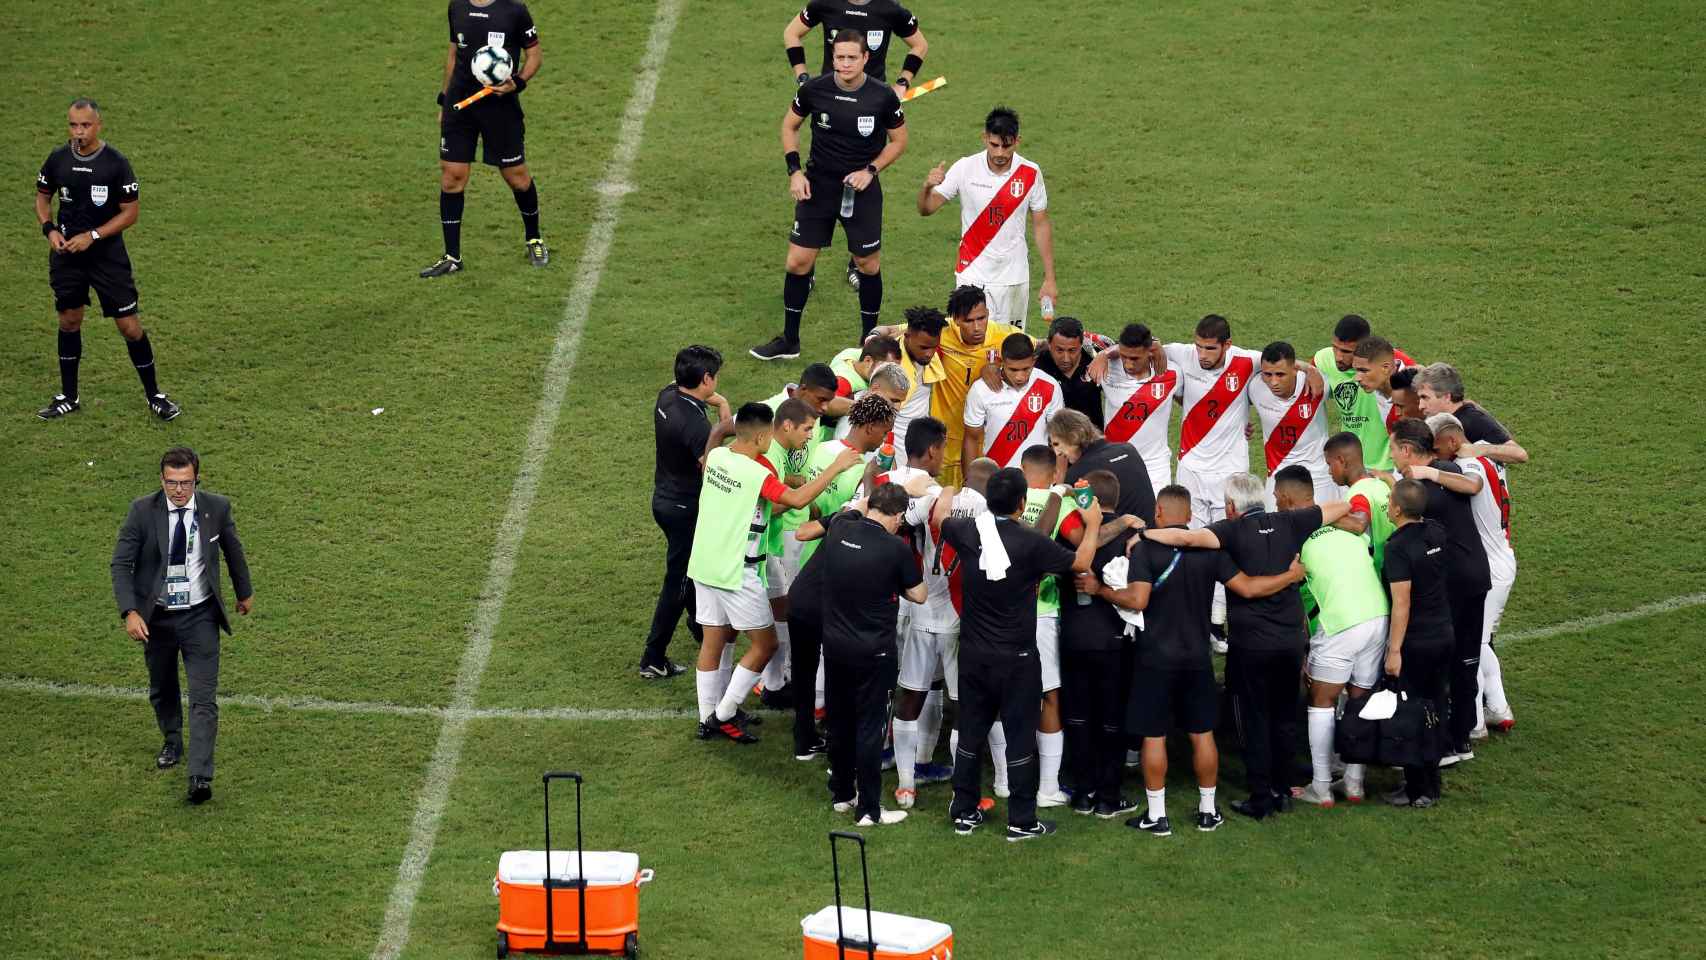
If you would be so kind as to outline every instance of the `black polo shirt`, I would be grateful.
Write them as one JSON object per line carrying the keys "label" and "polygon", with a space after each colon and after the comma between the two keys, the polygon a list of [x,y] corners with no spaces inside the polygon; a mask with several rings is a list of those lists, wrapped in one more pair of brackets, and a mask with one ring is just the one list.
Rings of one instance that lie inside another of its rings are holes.
{"label": "black polo shirt", "polygon": [[[1219,520],[1208,527],[1220,541],[1221,547],[1241,572],[1252,577],[1285,573],[1309,536],[1322,526],[1322,514],[1319,505],[1296,510],[1279,512],[1256,511],[1233,519]],[[1307,644],[1304,615],[1298,587],[1292,586],[1264,598],[1247,599],[1227,593],[1228,642],[1244,649],[1274,651],[1299,650]]]}
{"label": "black polo shirt", "polygon": [[839,659],[858,659],[894,655],[900,593],[923,582],[909,545],[870,518],[856,515],[852,519],[835,521],[811,561],[824,554],[821,564],[824,656]]}
{"label": "black polo shirt", "polygon": [[1212,670],[1209,628],[1215,585],[1232,579],[1240,572],[1228,554],[1219,550],[1177,549],[1145,541],[1132,551],[1129,579],[1153,584],[1145,615],[1145,628],[1139,645],[1138,664],[1145,669],[1175,671]]}
{"label": "black polo shirt", "polygon": [[[817,549],[807,560],[790,586],[788,597],[789,622],[809,620],[819,623],[821,629],[822,608],[824,553],[823,549]],[[857,511],[848,510],[823,518],[827,536],[838,525],[862,517]],[[794,531],[786,531],[784,536],[794,536]]]}
{"label": "black polo shirt", "polygon": [[1403,649],[1443,650],[1453,645],[1454,633],[1448,581],[1450,548],[1446,529],[1435,521],[1425,520],[1401,526],[1390,535],[1384,547],[1383,578],[1387,585],[1408,581],[1410,585],[1409,617],[1403,641]]}
{"label": "black polo shirt", "polygon": [[[1115,605],[1100,597],[1090,597],[1088,603],[1081,603],[1074,578],[1062,578],[1063,587],[1060,602],[1060,649],[1071,652],[1102,652],[1119,651],[1126,641],[1126,624]],[[1099,582],[1106,564],[1115,557],[1124,556],[1126,546],[1136,531],[1126,531],[1096,550],[1092,563],[1092,571]],[[1104,523],[1113,518],[1104,511]]]}
{"label": "black polo shirt", "polygon": [[1484,442],[1492,444],[1502,444],[1510,441],[1511,435],[1496,418],[1472,402],[1463,402],[1454,414],[1463,426],[1466,438],[1471,442]]}
{"label": "black polo shirt", "polygon": [[1062,375],[1052,354],[1045,346],[1039,348],[1036,368],[1052,377],[1061,385],[1063,406],[1083,413],[1100,429],[1103,425],[1102,399],[1100,386],[1088,376],[1088,368],[1095,355],[1087,348],[1080,348],[1080,361],[1071,377]]}
{"label": "black polo shirt", "polygon": [[[1472,497],[1451,491],[1434,481],[1423,481],[1428,493],[1428,502],[1424,518],[1439,522],[1444,528],[1450,548],[1448,575],[1454,592],[1472,593],[1488,591],[1491,586],[1489,562],[1473,516]],[[1455,462],[1435,459],[1430,465],[1445,473],[1462,475],[1463,471]]]}
{"label": "black polo shirt", "polygon": [[654,478],[654,502],[691,504],[696,510],[702,479],[701,458],[711,431],[706,404],[682,392],[673,382],[661,391],[654,406],[654,421],[656,454]]}
{"label": "black polo shirt", "polygon": [[990,581],[978,564],[981,543],[974,518],[949,518],[942,526],[942,542],[956,551],[952,561],[960,572],[962,588],[961,655],[1012,656],[1036,652],[1036,613],[1038,585],[1044,576],[1069,573],[1076,554],[1024,524],[1005,517],[996,518],[996,529],[1009,557],[1009,566],[1002,581]]}
{"label": "black polo shirt", "polygon": [[1092,443],[1066,472],[1065,481],[1071,485],[1094,470],[1107,469],[1119,479],[1121,491],[1117,514],[1136,516],[1152,527],[1154,523],[1154,491],[1143,459],[1131,444],[1098,439]]}

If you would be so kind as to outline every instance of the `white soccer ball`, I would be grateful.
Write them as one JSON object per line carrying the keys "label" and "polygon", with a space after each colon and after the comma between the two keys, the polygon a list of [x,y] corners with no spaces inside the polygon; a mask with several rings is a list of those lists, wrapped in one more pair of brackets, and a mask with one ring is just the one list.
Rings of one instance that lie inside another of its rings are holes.
{"label": "white soccer ball", "polygon": [[485,86],[495,87],[503,84],[510,79],[514,68],[514,62],[510,54],[502,47],[488,45],[476,51],[471,61],[471,70],[476,80]]}

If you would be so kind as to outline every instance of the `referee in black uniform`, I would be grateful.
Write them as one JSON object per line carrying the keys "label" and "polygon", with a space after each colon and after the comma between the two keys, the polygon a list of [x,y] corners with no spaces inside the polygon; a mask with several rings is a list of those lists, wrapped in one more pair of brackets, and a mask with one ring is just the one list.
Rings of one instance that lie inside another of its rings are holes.
{"label": "referee in black uniform", "polygon": [[[876,175],[896,161],[908,143],[904,115],[895,91],[864,74],[868,55],[863,34],[847,29],[836,35],[833,46],[833,72],[802,83],[782,120],[781,137],[795,207],[783,286],[784,327],[781,335],[749,351],[759,360],[795,359],[800,353],[800,321],[811,289],[813,268],[820,249],[829,246],[838,219],[860,275],[859,297],[862,332],[867,336],[878,323],[882,297],[880,254],[882,226],[882,190]],[[809,121],[813,129],[809,164],[802,170],[799,149],[799,129]]]}
{"label": "referee in black uniform", "polygon": [[[688,625],[696,643],[702,640],[701,629],[692,611],[693,592],[686,576],[697,517],[704,455],[734,428],[729,403],[717,391],[717,378],[724,359],[715,348],[694,344],[679,351],[675,359],[675,379],[657,397],[653,411],[656,456],[652,508],[654,518],[667,541],[666,569],[639,668],[641,679],[666,679],[687,671],[667,657],[666,650],[684,610],[688,615]],[[707,409],[715,406],[719,423],[714,430],[707,418]]]}
{"label": "referee in black uniform", "polygon": [[[49,278],[58,318],[58,354],[62,389],[37,415],[46,421],[79,411],[78,370],[82,352],[81,326],[92,286],[105,316],[113,318],[124,339],[151,411],[166,422],[179,416],[182,409],[158,388],[153,351],[138,314],[139,297],[122,233],[138,221],[139,184],[127,157],[101,139],[102,116],[95,101],[79,97],[68,108],[69,141],[53,150],[38,172],[35,211],[49,246]],[[51,207],[57,194],[57,217]]]}
{"label": "referee in black uniform", "polygon": [[[519,96],[541,67],[541,50],[536,27],[527,6],[520,0],[451,0],[448,9],[449,39],[443,86],[438,96],[439,105],[441,180],[440,209],[445,253],[419,275],[428,279],[462,271],[460,236],[465,191],[477,142],[483,141],[482,162],[497,167],[511,189],[524,226],[526,256],[534,267],[544,267],[550,259],[540,231],[538,191],[526,163],[524,143],[524,116]],[[494,89],[494,93],[458,112],[453,105],[482,89],[470,66],[475,53],[484,46],[503,47],[515,67],[510,79]]]}

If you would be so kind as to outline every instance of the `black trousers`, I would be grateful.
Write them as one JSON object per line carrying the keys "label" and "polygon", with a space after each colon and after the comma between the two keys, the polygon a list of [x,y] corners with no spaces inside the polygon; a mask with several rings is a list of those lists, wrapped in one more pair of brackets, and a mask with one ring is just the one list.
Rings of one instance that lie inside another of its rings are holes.
{"label": "black trousers", "polygon": [[891,650],[886,655],[852,659],[826,658],[826,708],[829,733],[830,792],[833,801],[839,802],[851,799],[856,789],[858,799],[857,816],[879,816],[882,790],[882,749],[887,716],[887,698],[895,683],[897,671],[897,655]]}
{"label": "black trousers", "polygon": [[1252,650],[1238,646],[1235,641],[1227,656],[1227,676],[1235,717],[1242,742],[1251,802],[1264,808],[1269,804],[1274,791],[1288,792],[1296,779],[1293,761],[1298,743],[1297,716],[1301,692],[1301,676],[1304,654],[1302,650]]}
{"label": "black trousers", "polygon": [[[794,717],[793,734],[795,754],[804,755],[817,739],[815,719],[815,678],[821,654],[822,640],[821,619],[810,611],[790,605],[788,622],[790,629],[790,662]],[[829,714],[826,688],[826,716]]]}
{"label": "black trousers", "polygon": [[654,519],[666,538],[667,548],[664,576],[642,657],[641,665],[660,665],[665,660],[667,647],[684,612],[688,615],[689,629],[696,642],[702,641],[702,629],[694,617],[692,585],[686,575],[698,510],[697,501],[685,504],[654,499],[652,506]]}
{"label": "black trousers", "polygon": [[149,698],[160,730],[166,741],[184,749],[182,704],[177,662],[182,658],[190,702],[190,735],[187,753],[189,777],[214,777],[214,754],[218,722],[217,690],[220,649],[216,604],[210,599],[189,610],[173,612],[157,607],[148,620],[149,639],[144,643],[144,655],[149,677]]}
{"label": "black trousers", "polygon": [[1470,589],[1453,586],[1450,590],[1454,640],[1449,666],[1450,697],[1449,726],[1453,746],[1468,743],[1476,721],[1476,702],[1480,695],[1479,662],[1487,589],[1478,587]]}
{"label": "black trousers", "polygon": [[1074,785],[1077,790],[1093,793],[1097,799],[1117,800],[1120,795],[1125,746],[1124,715],[1126,696],[1127,658],[1121,650],[1075,652],[1064,649],[1061,653],[1062,684],[1060,702],[1068,758]]}
{"label": "black trousers", "polygon": [[[1448,673],[1455,672],[1456,651],[1442,646],[1413,648],[1407,643],[1401,650],[1402,665],[1399,679],[1404,688],[1412,694],[1433,699],[1437,708],[1442,703]],[[1405,793],[1412,799],[1423,796],[1438,799],[1442,790],[1439,766],[1436,760],[1426,766],[1404,767]],[[1473,721],[1473,710],[1469,715]]]}
{"label": "black trousers", "polygon": [[1040,715],[1041,681],[1040,666],[1036,652],[1010,656],[969,653],[962,644],[959,665],[959,711],[956,723],[959,744],[954,758],[953,793],[950,814],[956,816],[975,810],[980,798],[983,756],[990,727],[997,719],[1003,723],[1007,745],[1009,781],[1008,822],[1014,826],[1029,826],[1036,821],[1036,795],[1039,782],[1036,731]]}

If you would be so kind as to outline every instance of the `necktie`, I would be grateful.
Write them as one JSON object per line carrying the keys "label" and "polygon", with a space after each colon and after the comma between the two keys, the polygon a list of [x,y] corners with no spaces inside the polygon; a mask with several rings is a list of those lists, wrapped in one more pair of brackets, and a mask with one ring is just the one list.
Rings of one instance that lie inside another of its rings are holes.
{"label": "necktie", "polygon": [[181,565],[186,563],[187,557],[187,541],[184,517],[187,510],[183,508],[177,508],[172,511],[176,516],[169,552],[168,563],[174,565]]}

